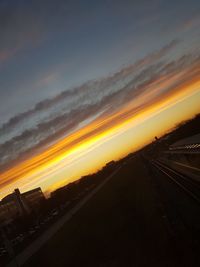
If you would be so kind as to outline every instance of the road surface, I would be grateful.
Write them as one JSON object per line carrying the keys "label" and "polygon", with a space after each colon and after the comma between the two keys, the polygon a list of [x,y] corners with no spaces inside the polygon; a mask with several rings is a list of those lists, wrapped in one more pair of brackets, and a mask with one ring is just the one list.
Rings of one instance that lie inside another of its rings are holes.
{"label": "road surface", "polygon": [[159,267],[186,267],[199,266],[196,261],[197,260],[187,240],[181,239],[173,232],[173,228],[167,214],[164,203],[154,180],[154,174],[150,172],[148,166],[140,156],[136,156],[124,164],[107,182],[104,187],[91,197],[89,201],[77,211],[71,219],[65,223],[61,229],[25,264],[26,267],[49,266],[66,266],[70,267],[77,266],[85,266],[89,267],[108,266]]}

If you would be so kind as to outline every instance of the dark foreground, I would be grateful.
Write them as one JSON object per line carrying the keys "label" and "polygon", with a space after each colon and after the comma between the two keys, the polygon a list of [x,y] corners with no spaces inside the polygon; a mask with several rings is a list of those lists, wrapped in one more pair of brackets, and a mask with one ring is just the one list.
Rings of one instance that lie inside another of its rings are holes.
{"label": "dark foreground", "polygon": [[166,216],[159,193],[156,188],[153,176],[149,174],[148,168],[141,156],[138,155],[126,161],[126,162],[115,176],[84,206],[73,217],[43,248],[26,263],[25,267],[52,266],[119,266],[132,266],[136,267],[153,266],[165,267],[188,266],[198,266],[197,260],[189,243],[184,240],[179,238],[171,229],[170,223]]}

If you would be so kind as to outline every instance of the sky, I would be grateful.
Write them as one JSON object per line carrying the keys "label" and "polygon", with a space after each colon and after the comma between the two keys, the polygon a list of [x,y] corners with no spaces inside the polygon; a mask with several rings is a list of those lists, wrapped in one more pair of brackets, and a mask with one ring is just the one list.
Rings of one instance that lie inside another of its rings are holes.
{"label": "sky", "polygon": [[190,118],[200,112],[200,4],[199,0],[150,0],[138,0],[64,1],[46,0],[22,1],[0,0],[0,152],[0,198],[11,192],[18,186],[22,192],[38,186],[49,192],[88,173],[98,170],[108,161],[118,159],[152,141],[155,135],[161,135],[168,131],[183,120]]}

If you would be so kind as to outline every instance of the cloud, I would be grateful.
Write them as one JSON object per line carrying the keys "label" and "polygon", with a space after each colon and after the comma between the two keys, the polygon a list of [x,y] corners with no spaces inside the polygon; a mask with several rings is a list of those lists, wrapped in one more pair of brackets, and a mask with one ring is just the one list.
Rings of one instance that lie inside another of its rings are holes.
{"label": "cloud", "polygon": [[37,87],[41,88],[45,86],[47,86],[56,81],[56,79],[57,81],[60,75],[60,69],[59,71],[53,70],[54,71],[50,71],[43,76],[38,80],[35,82],[34,86]]}
{"label": "cloud", "polygon": [[191,17],[183,21],[177,28],[178,31],[188,31],[196,27],[199,27],[200,25],[200,20],[199,13],[198,15]]}
{"label": "cloud", "polygon": [[[107,128],[125,118],[138,112],[142,109],[177,89],[175,88],[191,80],[198,75],[198,68],[200,61],[198,55],[185,55],[176,60],[168,61],[165,57],[180,41],[172,41],[168,45],[138,61],[135,64],[125,67],[112,75],[101,79],[87,82],[78,87],[65,91],[53,98],[38,103],[34,108],[11,119],[0,128],[0,139],[2,144],[0,146],[0,164],[8,163],[29,151],[33,152],[65,135],[65,136],[78,131],[83,127],[94,122],[101,121],[98,127],[96,124],[94,131],[86,134],[91,135],[103,129]],[[118,115],[117,114],[126,107],[131,102],[131,110]],[[47,82],[52,79],[51,75],[47,76]],[[84,139],[84,135],[80,139]]]}
{"label": "cloud", "polygon": [[19,2],[11,4],[0,3],[0,40],[1,38],[0,47],[0,65],[11,59],[18,53],[24,49],[31,48],[29,47],[34,47],[43,40],[44,36],[44,30],[41,21],[38,16],[34,16],[30,11],[29,7]]}
{"label": "cloud", "polygon": [[[124,88],[117,82],[124,80],[124,84],[128,84],[129,80],[136,76],[138,81],[141,77],[141,75],[147,77],[149,71],[153,71],[152,68],[155,68],[155,66],[150,66],[155,62],[160,60],[167,54],[176,46],[179,44],[180,40],[174,40],[159,50],[146,56],[132,65],[125,67],[119,71],[110,76],[100,79],[101,80],[87,82],[78,87],[67,90],[61,93],[55,97],[50,99],[47,99],[36,104],[34,108],[27,111],[19,114],[12,118],[0,128],[0,135],[1,135],[10,131],[14,128],[18,127],[20,132],[20,123],[25,121],[29,119],[33,115],[43,111],[48,110],[47,116],[41,116],[41,121],[50,119],[52,116],[55,117],[55,107],[60,104],[64,102],[65,107],[65,112],[78,108],[81,104],[88,105],[88,101],[90,103],[94,102],[95,104],[105,96],[116,92]],[[48,84],[59,77],[60,67],[59,70],[55,69],[49,71],[36,82],[36,86]],[[38,123],[38,119],[34,122]],[[26,127],[24,124],[23,128]],[[144,66],[146,68],[143,70]],[[50,118],[46,118],[49,116]]]}
{"label": "cloud", "polygon": [[8,50],[4,50],[0,51],[0,62],[2,63],[12,57],[12,56],[16,51],[16,49],[10,50],[6,49]]}

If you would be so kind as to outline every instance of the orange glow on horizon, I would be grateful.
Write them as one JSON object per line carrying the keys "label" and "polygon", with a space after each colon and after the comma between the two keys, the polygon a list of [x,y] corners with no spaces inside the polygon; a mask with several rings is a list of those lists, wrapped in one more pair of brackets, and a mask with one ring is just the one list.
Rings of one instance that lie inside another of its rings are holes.
{"label": "orange glow on horizon", "polygon": [[[65,137],[49,147],[44,151],[39,154],[33,156],[3,172],[0,175],[0,184],[1,188],[10,188],[18,181],[22,184],[32,185],[39,184],[39,182],[44,182],[50,174],[53,175],[54,173],[67,165],[71,166],[82,157],[94,150],[104,143],[110,141],[114,137],[122,135],[126,131],[130,129],[137,129],[137,126],[142,124],[149,120],[154,118],[158,114],[167,110],[174,106],[178,103],[199,92],[200,85],[200,81],[198,77],[194,77],[192,81],[183,84],[174,89],[173,93],[169,93],[164,96],[160,96],[157,100],[139,108],[135,107],[130,103],[125,106],[119,111],[109,116],[105,117],[103,115],[96,119],[88,125]],[[113,154],[113,159],[118,159],[128,152],[134,151],[135,151],[148,143],[151,139],[152,133],[148,132],[142,134],[135,144],[131,145],[128,151],[126,147],[123,151],[120,147],[119,152],[116,148]],[[85,167],[85,172],[94,172],[106,163],[104,158],[97,163],[90,167]],[[61,179],[60,181],[57,181],[43,189],[52,191],[65,183],[65,179]],[[164,134],[169,128],[175,126],[171,122],[171,126],[162,124],[157,125],[157,132]],[[80,177],[82,173],[82,169],[79,174],[67,178],[73,180]],[[182,113],[182,121],[187,117],[188,112]],[[165,85],[171,83],[171,81],[164,81]],[[155,86],[153,90],[158,90]]]}

